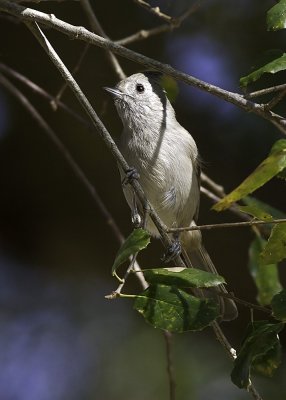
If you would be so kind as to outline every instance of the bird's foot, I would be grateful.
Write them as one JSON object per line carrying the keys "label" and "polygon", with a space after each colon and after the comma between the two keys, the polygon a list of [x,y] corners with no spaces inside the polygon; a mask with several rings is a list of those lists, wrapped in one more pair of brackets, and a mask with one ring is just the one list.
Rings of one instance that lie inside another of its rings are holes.
{"label": "bird's foot", "polygon": [[133,180],[138,180],[140,177],[139,173],[137,171],[134,167],[130,167],[126,173],[126,175],[122,181],[122,185],[126,185],[130,183]]}
{"label": "bird's foot", "polygon": [[168,248],[162,259],[162,261],[166,263],[169,262],[179,255],[180,255],[181,251],[181,245],[179,240],[177,238]]}

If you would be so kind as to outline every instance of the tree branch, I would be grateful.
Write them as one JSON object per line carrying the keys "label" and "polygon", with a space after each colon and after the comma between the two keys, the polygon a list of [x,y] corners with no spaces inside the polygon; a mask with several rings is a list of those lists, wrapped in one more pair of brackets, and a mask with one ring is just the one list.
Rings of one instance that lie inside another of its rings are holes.
{"label": "tree branch", "polygon": [[[113,156],[121,167],[126,174],[130,170],[130,167],[120,152],[114,141],[102,122],[96,113],[67,68],[63,63],[37,24],[25,23],[37,39],[65,80],[91,120],[95,128],[103,140]],[[146,198],[141,186],[137,180],[131,180],[130,183],[143,206],[148,203],[148,208],[149,214],[160,234],[166,247],[171,246],[172,242],[169,236],[166,232],[166,228],[153,208]],[[179,256],[175,258],[179,266],[184,264],[182,260]]]}
{"label": "tree branch", "polygon": [[198,0],[191,6],[180,16],[172,19],[173,22],[161,25],[157,27],[147,30],[142,29],[135,33],[129,36],[116,41],[114,42],[123,46],[130,44],[137,41],[146,39],[152,36],[162,33],[174,30],[174,29],[179,27],[184,21],[200,7],[202,0]]}
{"label": "tree branch", "polygon": [[249,99],[266,95],[271,93],[275,93],[280,91],[286,89],[286,84],[281,84],[283,85],[279,85],[271,87],[270,87],[260,90],[246,94],[243,96],[247,99]]}
{"label": "tree branch", "polygon": [[142,55],[95,34],[82,27],[76,27],[61,20],[52,15],[47,14],[28,8],[23,7],[6,0],[0,0],[0,10],[7,12],[25,21],[37,21],[47,26],[55,29],[75,39],[82,40],[96,45],[105,49],[108,49],[119,55],[141,64],[148,68],[153,68],[195,87],[208,92],[231,103],[248,112],[251,112],[269,121],[279,129],[284,134],[286,134],[286,119],[272,111],[266,110],[263,104],[254,103],[244,98],[243,95],[228,91],[211,84],[207,83],[175,69],[169,65],[162,63]]}
{"label": "tree branch", "polygon": [[172,340],[173,336],[170,332],[163,330],[166,346],[167,365],[167,369],[169,384],[169,399],[171,400],[175,400],[176,398],[176,383],[174,375],[174,371],[172,357]]}
{"label": "tree branch", "polygon": [[134,2],[140,6],[145,9],[152,14],[166,21],[171,23],[172,21],[172,17],[162,12],[161,11],[159,7],[152,7],[149,3],[144,0],[133,0]]}
{"label": "tree branch", "polygon": [[[121,244],[125,241],[125,239],[115,221],[97,192],[94,186],[92,185],[83,171],[73,158],[71,154],[60,140],[56,134],[26,97],[8,80],[0,73],[0,84],[8,90],[18,100],[48,136],[57,148],[77,178],[78,178],[89,193],[102,214],[118,242]],[[146,289],[147,283],[138,262],[135,259],[133,263],[133,268],[137,273],[136,275],[143,288]]]}
{"label": "tree branch", "polygon": [[187,231],[202,230],[220,229],[223,228],[234,228],[247,227],[255,225],[275,224],[286,223],[286,219],[274,219],[269,221],[253,220],[240,222],[228,223],[212,224],[204,225],[190,226],[186,227],[174,228],[167,229],[167,232],[172,233]]}

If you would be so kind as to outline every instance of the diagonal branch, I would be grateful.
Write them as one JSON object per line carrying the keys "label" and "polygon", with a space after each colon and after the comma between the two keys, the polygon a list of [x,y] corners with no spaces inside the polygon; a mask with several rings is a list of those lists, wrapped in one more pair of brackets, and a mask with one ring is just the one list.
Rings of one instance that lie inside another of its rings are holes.
{"label": "diagonal branch", "polygon": [[[120,152],[114,141],[88,100],[87,99],[74,79],[71,74],[40,29],[37,24],[27,23],[27,25],[48,55],[61,74],[84,109],[90,118],[95,128],[103,140],[113,156],[124,172],[126,173],[130,171],[130,167]],[[166,228],[153,208],[146,198],[143,189],[137,180],[131,180],[130,183],[143,206],[148,203],[148,208],[149,214],[162,237],[165,246],[171,246],[172,242],[169,236],[166,232]],[[183,265],[183,262],[178,255],[176,261],[179,265]]]}
{"label": "diagonal branch", "polygon": [[269,121],[279,129],[282,133],[286,135],[286,119],[283,117],[269,110],[266,110],[263,104],[254,103],[249,100],[245,99],[243,95],[225,90],[214,85],[205,82],[187,74],[177,70],[169,65],[162,63],[126,48],[93,33],[82,27],[76,27],[61,20],[52,15],[47,14],[28,8],[23,7],[6,0],[0,0],[0,10],[7,12],[25,21],[36,21],[40,22],[46,26],[53,28],[75,39],[82,40],[96,45],[102,48],[110,50],[117,54],[143,65],[148,68],[153,68],[169,75],[176,79],[210,93],[231,103],[248,112],[251,112]]}
{"label": "diagonal branch", "polygon": [[[128,165],[115,144],[109,133],[97,115],[66,67],[63,63],[37,24],[25,23],[32,32],[43,48],[47,53],[52,61],[69,85],[75,95],[91,119],[94,125],[107,146],[122,168],[126,173],[129,169]],[[158,216],[146,198],[142,189],[138,181],[132,180],[130,183],[132,186],[143,206],[147,204],[149,214],[158,230],[166,247],[172,243],[166,231],[166,227],[162,223]],[[229,343],[217,322],[216,321],[212,323],[212,327],[218,339],[227,352],[233,360],[235,356],[235,351]],[[251,385],[249,389],[255,399],[259,399],[260,397],[255,388]],[[177,256],[175,261],[178,266],[183,265],[181,257]]]}

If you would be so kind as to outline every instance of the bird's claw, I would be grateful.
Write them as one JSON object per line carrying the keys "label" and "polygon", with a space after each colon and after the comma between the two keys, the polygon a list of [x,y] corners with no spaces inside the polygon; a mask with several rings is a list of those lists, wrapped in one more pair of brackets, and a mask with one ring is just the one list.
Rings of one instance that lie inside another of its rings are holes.
{"label": "bird's claw", "polygon": [[122,185],[125,185],[129,183],[133,180],[137,180],[141,177],[140,176],[136,169],[132,167],[131,168],[130,167],[126,173],[126,175],[122,181]]}
{"label": "bird's claw", "polygon": [[181,251],[181,245],[179,240],[175,240],[168,248],[162,259],[162,261],[166,263],[172,260],[179,255],[180,255]]}

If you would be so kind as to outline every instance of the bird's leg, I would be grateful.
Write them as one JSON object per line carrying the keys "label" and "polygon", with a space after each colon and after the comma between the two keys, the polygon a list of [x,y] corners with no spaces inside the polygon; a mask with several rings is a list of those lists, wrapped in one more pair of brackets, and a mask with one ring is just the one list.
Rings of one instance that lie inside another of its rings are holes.
{"label": "bird's leg", "polygon": [[134,190],[132,190],[132,202],[131,215],[131,219],[132,223],[136,229],[142,226],[142,220],[141,216],[138,211],[136,199],[136,196]]}

